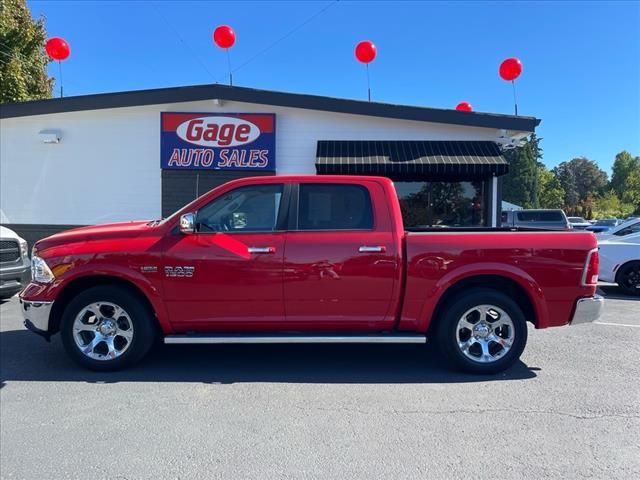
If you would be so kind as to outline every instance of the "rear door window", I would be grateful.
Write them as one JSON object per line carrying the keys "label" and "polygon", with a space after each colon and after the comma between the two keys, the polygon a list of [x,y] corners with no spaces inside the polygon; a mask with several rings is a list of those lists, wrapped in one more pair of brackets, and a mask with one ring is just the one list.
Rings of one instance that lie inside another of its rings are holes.
{"label": "rear door window", "polygon": [[524,211],[520,212],[517,212],[518,221],[523,222],[564,222],[564,219],[562,213],[558,211]]}
{"label": "rear door window", "polygon": [[373,210],[369,191],[361,185],[345,184],[317,184],[301,184],[299,192],[298,219],[298,230],[373,230]]}

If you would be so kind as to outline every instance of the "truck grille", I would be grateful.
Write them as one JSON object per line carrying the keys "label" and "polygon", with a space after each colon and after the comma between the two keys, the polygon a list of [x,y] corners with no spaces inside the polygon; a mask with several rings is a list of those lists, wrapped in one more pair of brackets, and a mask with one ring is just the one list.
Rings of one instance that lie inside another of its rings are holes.
{"label": "truck grille", "polygon": [[10,262],[14,262],[20,258],[20,248],[18,242],[14,240],[0,240],[0,263]]}

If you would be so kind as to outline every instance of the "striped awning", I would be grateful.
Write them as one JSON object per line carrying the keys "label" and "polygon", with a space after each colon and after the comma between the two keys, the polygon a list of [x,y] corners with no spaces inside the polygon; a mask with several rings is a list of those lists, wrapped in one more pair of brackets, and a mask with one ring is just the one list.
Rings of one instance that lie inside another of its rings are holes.
{"label": "striped awning", "polygon": [[501,154],[497,143],[489,141],[340,141],[322,140],[317,143],[316,165],[317,173],[328,174],[382,175],[397,179],[410,178],[445,178],[449,177],[472,178],[498,176],[508,173],[508,163]]}

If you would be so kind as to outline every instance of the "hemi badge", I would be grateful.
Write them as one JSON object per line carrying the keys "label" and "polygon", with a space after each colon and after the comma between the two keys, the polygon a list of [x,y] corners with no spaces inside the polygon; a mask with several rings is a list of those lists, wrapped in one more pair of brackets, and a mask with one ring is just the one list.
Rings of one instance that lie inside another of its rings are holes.
{"label": "hemi badge", "polygon": [[143,273],[153,273],[157,272],[157,266],[141,266],[139,270]]}

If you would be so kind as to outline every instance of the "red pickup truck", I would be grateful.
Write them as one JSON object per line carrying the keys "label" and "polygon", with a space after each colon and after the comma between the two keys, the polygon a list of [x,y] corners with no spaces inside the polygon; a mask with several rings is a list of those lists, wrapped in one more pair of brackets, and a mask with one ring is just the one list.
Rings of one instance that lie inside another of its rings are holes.
{"label": "red pickup truck", "polygon": [[594,234],[583,232],[558,232],[481,228],[446,228],[409,231],[404,229],[399,202],[392,182],[387,178],[347,176],[280,176],[247,178],[225,184],[204,195],[164,220],[130,222],[74,229],[41,240],[34,246],[32,262],[33,280],[19,296],[27,328],[48,338],[58,331],[70,356],[88,369],[111,370],[134,364],[148,352],[158,334],[170,344],[251,343],[423,343],[430,339],[456,367],[475,373],[497,373],[519,359],[527,339],[527,321],[538,329],[594,321],[600,314],[604,300],[596,294],[598,255]]}

